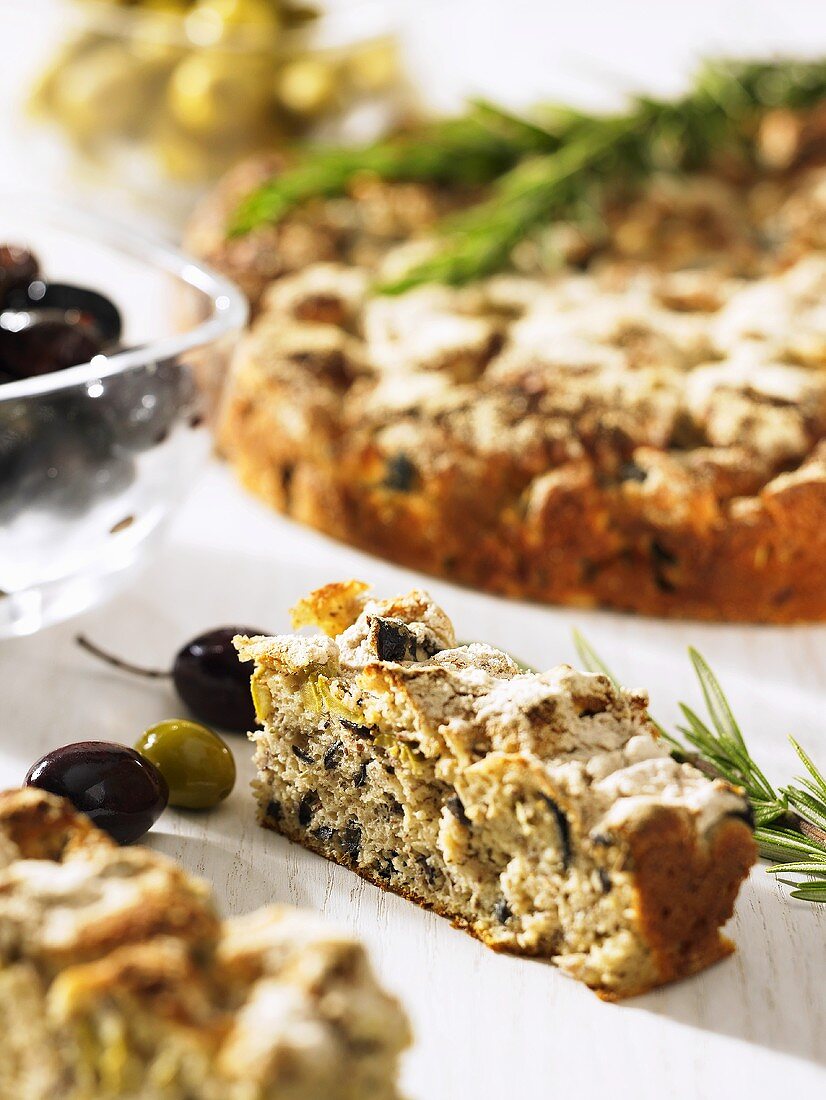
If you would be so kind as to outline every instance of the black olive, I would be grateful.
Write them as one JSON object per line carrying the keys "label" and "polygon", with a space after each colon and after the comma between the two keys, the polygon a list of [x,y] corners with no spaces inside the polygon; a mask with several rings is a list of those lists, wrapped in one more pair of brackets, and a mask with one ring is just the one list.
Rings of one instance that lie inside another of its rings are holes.
{"label": "black olive", "polygon": [[26,286],[38,277],[39,271],[39,263],[36,257],[27,249],[12,245],[1,245],[0,250],[0,306],[4,306],[6,298],[10,292]]}
{"label": "black olive", "polygon": [[133,458],[119,450],[106,420],[96,402],[72,389],[34,402],[23,400],[0,403],[0,520],[10,520],[22,510],[38,510],[73,515],[83,511],[94,501],[121,491],[133,481],[135,471]]}
{"label": "black olive", "polygon": [[337,740],[330,745],[325,752],[323,758],[323,763],[325,770],[333,770],[338,767],[341,762],[344,750],[342,742]]}
{"label": "black olive", "polygon": [[181,649],[175,659],[172,672],[174,684],[179,695],[198,719],[206,723],[233,732],[246,732],[256,725],[256,717],[250,689],[250,678],[254,663],[240,661],[231,640],[238,634],[253,635],[264,633],[248,627],[221,627],[198,636]]}
{"label": "black olive", "polygon": [[187,367],[173,360],[166,360],[146,365],[106,378],[103,383],[105,388],[105,409],[120,445],[131,450],[142,451],[158,445],[164,441],[178,422],[190,420],[197,411],[199,399],[192,377]]}
{"label": "black olive", "polygon": [[274,822],[280,821],[283,815],[281,804],[278,800],[270,800],[267,805],[265,814],[268,819]]}
{"label": "black olive", "polygon": [[303,762],[310,765],[315,763],[315,759],[308,753],[295,745],[292,745],[291,748],[294,755]]}
{"label": "black olive", "polygon": [[0,365],[5,373],[19,379],[43,375],[88,362],[102,351],[101,342],[93,331],[84,326],[69,324],[65,320],[49,319],[35,320],[18,331],[0,326]]}
{"label": "black olive", "polygon": [[446,807],[457,820],[464,826],[469,827],[471,823],[466,814],[464,806],[458,795],[454,794],[447,799],[445,803]]}
{"label": "black olive", "polygon": [[421,867],[427,883],[431,886],[435,884],[437,877],[437,873],[435,869],[430,863],[427,857],[423,856],[417,856],[417,862]]}
{"label": "black olive", "polygon": [[308,791],[302,797],[299,803],[297,814],[299,824],[303,827],[308,827],[314,815],[322,803],[316,791]]}
{"label": "black olive", "polygon": [[390,490],[405,493],[411,491],[417,476],[416,468],[409,458],[403,452],[391,457],[387,460],[383,485]]}
{"label": "black olive", "polygon": [[345,854],[353,861],[358,861],[361,851],[362,833],[361,829],[356,823],[352,823],[345,828],[342,837],[342,843]]}
{"label": "black olive", "polygon": [[496,920],[501,923],[506,923],[512,916],[512,911],[507,901],[503,897],[495,903],[493,910],[493,915]]}
{"label": "black olive", "polygon": [[363,763],[354,778],[354,786],[357,788],[361,788],[366,784],[368,776],[368,767],[367,763]]}
{"label": "black olive", "polygon": [[667,570],[677,564],[677,558],[666,548],[656,540],[652,540],[650,547],[650,558],[654,580],[658,588],[662,591],[668,593],[674,592],[677,586],[667,574]]}
{"label": "black olive", "polygon": [[554,800],[547,796],[542,795],[543,799],[551,811],[556,821],[559,832],[563,866],[567,868],[569,865],[571,856],[570,833],[570,826],[567,817]]}
{"label": "black olive", "polygon": [[392,877],[397,872],[392,859],[389,855],[375,865],[377,875],[384,881],[389,881]]}
{"label": "black olive", "polygon": [[172,678],[178,695],[197,719],[207,725],[231,732],[245,733],[255,726],[256,718],[250,687],[253,662],[241,662],[231,641],[237,635],[259,635],[266,632],[247,627],[219,627],[194,638],[178,651],[171,671],[138,667],[106,652],[82,636],[77,638],[78,644],[95,656],[122,670],[155,679]]}
{"label": "black olive", "polygon": [[411,651],[415,655],[416,647],[416,638],[406,625],[401,623],[378,618],[376,636],[376,653],[380,661],[399,662],[409,658]]}
{"label": "black olive", "polygon": [[42,310],[62,316],[65,322],[93,330],[101,344],[107,347],[117,343],[122,333],[122,321],[120,312],[113,302],[98,292],[87,288],[36,279],[6,295],[5,309],[36,312]]}
{"label": "black olive", "polygon": [[621,482],[632,482],[643,483],[647,478],[647,471],[632,461],[628,461],[620,466],[618,472],[618,477]]}
{"label": "black olive", "polygon": [[31,768],[26,776],[25,785],[39,788],[68,799],[77,809],[91,818],[94,823],[122,844],[132,843],[144,835],[156,821],[168,803],[169,793],[167,784],[157,767],[133,749],[115,743],[88,741],[63,746],[43,756]]}

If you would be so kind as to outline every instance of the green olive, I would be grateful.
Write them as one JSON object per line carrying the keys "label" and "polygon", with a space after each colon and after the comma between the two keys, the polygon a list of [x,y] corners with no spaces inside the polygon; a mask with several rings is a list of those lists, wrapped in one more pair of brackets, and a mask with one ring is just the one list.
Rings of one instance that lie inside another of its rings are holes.
{"label": "green olive", "polygon": [[29,96],[29,107],[31,111],[50,113],[55,110],[55,91],[61,76],[65,69],[93,51],[108,40],[99,35],[88,32],[72,38],[61,47],[51,59],[47,67],[40,75],[34,84]]}
{"label": "green olive", "polygon": [[280,27],[278,11],[268,0],[199,0],[186,17],[186,30],[191,41],[198,46],[211,46],[221,43],[241,42],[271,45],[277,37]]}
{"label": "green olive", "polygon": [[336,94],[336,74],[332,65],[320,57],[305,56],[287,62],[277,76],[276,89],[278,97],[283,105],[288,109],[302,115],[317,115],[330,106]]}
{"label": "green olive", "polygon": [[389,87],[399,76],[399,60],[396,46],[392,39],[381,38],[353,48],[346,60],[344,66],[345,77],[356,91],[367,94],[377,94]]}
{"label": "green olive", "polygon": [[147,13],[158,14],[165,16],[171,16],[178,15],[188,10],[191,6],[190,0],[140,0],[139,4],[130,6],[137,6]]}
{"label": "green olive", "polygon": [[186,49],[177,22],[149,12],[136,21],[131,33],[130,44],[133,55],[149,69],[153,69],[165,75],[186,56]]}
{"label": "green olive", "polygon": [[144,72],[140,64],[127,49],[115,43],[107,43],[80,57],[61,70],[53,86],[52,97],[54,108],[67,128],[77,137],[92,136],[127,131],[141,119],[146,110],[146,102]]}
{"label": "green olive", "polygon": [[236,771],[233,755],[223,740],[207,727],[193,721],[181,719],[169,719],[149,728],[136,743],[135,750],[155,764],[169,786],[169,805],[189,809],[207,809],[216,805],[228,796],[234,787]]}
{"label": "green olive", "polygon": [[212,51],[191,54],[174,71],[168,89],[169,106],[175,121],[192,133],[212,137],[252,129],[260,122],[269,103],[268,68],[266,59],[255,55],[238,56]]}
{"label": "green olive", "polygon": [[161,115],[155,122],[148,139],[148,148],[157,161],[163,174],[175,182],[186,183],[198,183],[212,178],[226,166],[229,155],[225,152],[221,143],[216,141],[206,142],[179,127],[165,115]]}

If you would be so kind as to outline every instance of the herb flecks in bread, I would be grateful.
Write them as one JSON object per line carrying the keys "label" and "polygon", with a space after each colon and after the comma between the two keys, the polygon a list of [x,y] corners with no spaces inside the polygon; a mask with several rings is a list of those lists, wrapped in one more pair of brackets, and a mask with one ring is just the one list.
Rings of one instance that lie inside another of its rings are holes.
{"label": "herb flecks in bread", "polygon": [[252,685],[263,730],[253,733],[258,771],[255,787],[262,822],[380,885],[447,916],[494,948],[548,958],[607,997],[629,996],[703,968],[728,953],[730,945],[719,935],[755,853],[744,795],[724,781],[711,781],[693,767],[675,762],[648,718],[646,697],[615,689],[607,678],[562,666],[541,674],[523,673],[509,656],[481,643],[457,647],[450,619],[420,590],[392,600],[371,599],[356,582],[327,586],[299,603],[298,620],[307,625],[314,617],[329,633],[238,640],[240,655],[257,663]]}

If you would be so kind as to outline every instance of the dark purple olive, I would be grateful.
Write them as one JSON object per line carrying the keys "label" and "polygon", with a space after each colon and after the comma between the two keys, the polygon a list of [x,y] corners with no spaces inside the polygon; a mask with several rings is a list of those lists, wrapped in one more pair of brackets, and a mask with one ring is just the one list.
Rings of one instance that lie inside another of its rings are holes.
{"label": "dark purple olive", "polygon": [[175,658],[171,671],[143,668],[113,656],[81,635],[77,639],[78,644],[95,656],[125,671],[152,678],[172,678],[178,695],[197,719],[206,724],[230,732],[244,733],[255,727],[256,719],[250,686],[253,662],[241,662],[231,641],[237,634],[253,636],[267,633],[250,627],[232,626],[213,629],[193,639],[180,649]]}
{"label": "dark purple olive", "polygon": [[167,806],[169,795],[167,783],[156,766],[131,748],[110,742],[86,741],[60,747],[40,758],[31,768],[26,776],[25,785],[36,787],[66,798],[119,843],[128,844],[138,840],[149,830]]}
{"label": "dark purple olive", "polygon": [[0,370],[19,379],[42,375],[87,362],[102,351],[102,345],[93,330],[79,324],[70,324],[63,320],[38,320],[19,331],[13,331],[0,326]]}
{"label": "dark purple olive", "polygon": [[250,685],[252,662],[241,662],[231,641],[237,634],[256,635],[264,632],[246,627],[221,627],[203,634],[190,641],[176,655],[172,673],[175,686],[180,697],[200,721],[233,732],[247,732],[255,726],[256,720]]}
{"label": "dark purple olive", "polygon": [[7,294],[12,291],[28,286],[39,275],[39,264],[37,258],[26,248],[6,244],[0,246],[0,306],[4,305]]}
{"label": "dark purple olive", "polygon": [[37,279],[7,294],[5,309],[26,312],[46,311],[49,316],[59,317],[68,323],[92,330],[103,346],[110,346],[118,341],[122,331],[122,319],[119,311],[112,301],[97,291],[68,284],[52,283]]}

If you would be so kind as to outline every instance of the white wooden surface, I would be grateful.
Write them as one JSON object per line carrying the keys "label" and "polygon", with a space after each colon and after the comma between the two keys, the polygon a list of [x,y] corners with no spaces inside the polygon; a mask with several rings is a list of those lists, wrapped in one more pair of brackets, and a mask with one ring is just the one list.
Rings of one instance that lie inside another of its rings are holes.
{"label": "white wooden surface", "polygon": [[[826,908],[790,902],[759,866],[743,891],[729,931],[739,946],[736,956],[697,978],[617,1007],[601,1004],[590,992],[544,965],[495,955],[439,919],[256,827],[248,788],[250,747],[240,738],[232,742],[239,768],[239,786],[220,810],[203,816],[167,811],[150,842],[211,881],[225,913],[243,912],[274,899],[315,908],[369,941],[380,976],[406,1001],[417,1039],[405,1063],[404,1081],[411,1100],[501,1100],[505,1097],[653,1100],[826,1093]],[[133,742],[146,725],[179,712],[169,688],[125,677],[95,664],[71,642],[78,627],[136,661],[163,662],[189,636],[215,624],[238,622],[286,630],[289,604],[311,587],[337,577],[362,576],[387,593],[411,584],[411,575],[357,554],[272,516],[234,488],[225,470],[212,469],[181,516],[168,549],[139,586],[105,608],[32,638],[0,643],[0,785],[18,784],[33,760],[54,745],[89,737]],[[714,52],[775,49],[820,51],[826,41],[826,8],[806,0],[705,0],[679,5],[590,0],[574,5],[532,0],[495,4],[469,0],[399,0],[409,54],[432,102],[449,107],[473,90],[519,103],[561,94],[594,103],[628,85],[674,88],[697,56]],[[677,698],[698,698],[684,651],[689,642],[701,648],[723,680],[751,742],[771,775],[788,779],[795,764],[785,736],[792,731],[826,765],[826,628],[762,629],[669,624],[507,603],[428,581],[465,636],[488,639],[540,666],[574,658],[570,629],[578,624],[630,685],[649,687],[658,717],[674,719]],[[15,44],[0,72],[0,156],[6,183],[68,186],[33,171],[12,107],[46,45],[28,6],[0,2],[0,25]]]}
{"label": "white wooden surface", "polygon": [[[240,738],[232,741],[240,775],[236,791],[218,811],[200,815],[168,811],[151,835],[151,844],[211,881],[224,913],[241,913],[275,899],[316,909],[368,940],[381,978],[404,999],[415,1025],[416,1043],[405,1062],[404,1081],[411,1100],[498,1100],[509,1095],[647,1100],[780,1094],[826,1092],[826,909],[789,901],[759,866],[742,892],[730,931],[739,946],[736,956],[697,978],[619,1006],[608,1005],[546,965],[496,955],[439,919],[256,827],[250,793],[250,746]],[[361,576],[386,593],[409,586],[414,576],[332,543],[268,513],[233,485],[227,471],[213,466],[180,516],[165,554],[130,593],[75,622],[0,646],[0,785],[19,784],[32,760],[53,746],[84,738],[134,741],[146,725],[180,712],[169,687],[129,678],[92,662],[71,641],[79,628],[119,652],[146,663],[165,662],[185,639],[209,626],[238,622],[278,631],[287,628],[287,607],[310,587],[338,577]],[[785,737],[791,730],[826,764],[826,628],[767,629],[671,624],[513,604],[428,581],[428,586],[453,616],[463,637],[491,640],[540,666],[573,659],[570,628],[578,624],[629,684],[649,686],[658,716],[674,718],[676,700],[698,698],[684,653],[687,643],[698,645],[720,675],[753,746],[772,775],[788,779],[794,764]]]}

